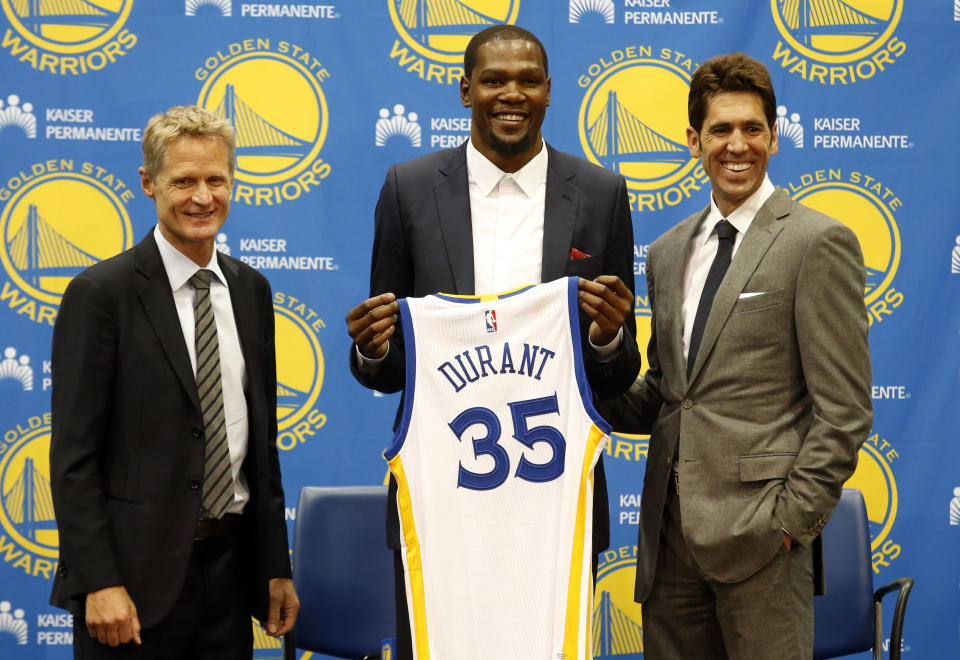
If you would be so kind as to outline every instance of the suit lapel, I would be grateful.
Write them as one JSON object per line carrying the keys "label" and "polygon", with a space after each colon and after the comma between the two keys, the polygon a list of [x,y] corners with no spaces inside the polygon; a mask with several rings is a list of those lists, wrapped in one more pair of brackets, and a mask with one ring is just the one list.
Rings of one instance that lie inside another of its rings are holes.
{"label": "suit lapel", "polygon": [[783,227],[782,223],[776,221],[789,214],[789,199],[783,189],[778,189],[761,208],[751,223],[718,289],[712,305],[696,360],[690,375],[691,381],[696,377],[704,361],[711,351],[720,333],[748,280]]}
{"label": "suit lapel", "polygon": [[[674,239],[675,247],[665,249],[668,261],[661,269],[663,274],[658,273],[659,283],[656,291],[660,295],[656,299],[658,323],[670,323],[664,330],[669,338],[667,345],[675,350],[675,354],[671,356],[669,363],[674,366],[674,372],[670,374],[673,382],[684,383],[684,388],[687,379],[683,337],[683,309],[682,305],[686,264],[692,249],[693,237],[709,210],[709,206],[699,214],[690,218],[681,224]],[[661,359],[661,366],[666,363]]]}
{"label": "suit lapel", "polygon": [[466,295],[474,293],[475,286],[471,215],[466,160],[466,142],[464,145],[452,152],[449,161],[441,165],[438,172],[438,181],[434,187],[437,215],[446,251],[447,260],[451,270],[456,290],[449,293],[454,293]]}
{"label": "suit lapel", "polygon": [[547,145],[548,155],[548,165],[545,198],[541,276],[541,281],[546,282],[563,276],[570,251],[580,198],[580,193],[574,182],[575,170],[569,166],[563,155]]}
{"label": "suit lapel", "polygon": [[136,246],[135,268],[145,280],[138,293],[141,304],[167,358],[186,392],[199,412],[200,406],[197,391],[196,382],[170,286],[152,231]]}

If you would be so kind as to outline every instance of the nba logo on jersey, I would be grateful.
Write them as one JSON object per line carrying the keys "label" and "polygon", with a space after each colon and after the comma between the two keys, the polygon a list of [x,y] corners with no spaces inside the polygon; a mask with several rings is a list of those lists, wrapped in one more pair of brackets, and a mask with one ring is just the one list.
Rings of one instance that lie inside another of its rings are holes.
{"label": "nba logo on jersey", "polygon": [[486,331],[489,333],[493,333],[497,332],[496,310],[485,310],[485,315]]}

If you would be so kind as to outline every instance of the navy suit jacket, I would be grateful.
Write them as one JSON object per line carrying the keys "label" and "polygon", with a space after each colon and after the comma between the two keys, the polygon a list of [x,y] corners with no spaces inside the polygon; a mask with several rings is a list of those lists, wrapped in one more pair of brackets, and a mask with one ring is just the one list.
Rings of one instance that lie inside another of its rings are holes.
{"label": "navy suit jacket", "polygon": [[[84,594],[109,586],[124,585],[135,604],[142,627],[149,627],[165,617],[182,588],[193,547],[193,531],[201,509],[204,445],[204,428],[194,376],[166,272],[152,230],[136,247],[87,269],[72,280],[63,297],[53,335],[51,485],[59,533],[60,557],[50,602],[78,614]],[[291,576],[276,437],[276,377],[272,297],[267,279],[240,261],[218,253],[219,264],[228,284],[247,375],[246,394],[249,429],[248,452],[243,468],[250,490],[242,524],[252,616],[266,620],[269,578]]]}
{"label": "navy suit jacket", "polygon": [[[391,291],[399,298],[424,296],[439,292],[466,295],[475,294],[471,216],[465,143],[457,148],[439,151],[390,167],[376,207],[370,297]],[[543,241],[541,282],[574,275],[592,279],[602,274],[616,275],[633,291],[633,231],[624,177],[548,146]],[[629,389],[642,364],[636,341],[635,317],[631,314],[625,323],[622,346],[612,361],[599,363],[588,346],[583,352],[588,381],[599,398],[612,398]],[[401,332],[392,337],[387,355],[372,377],[359,373],[351,350],[350,367],[360,384],[386,393],[403,389],[405,359]],[[609,544],[609,514],[602,461],[597,467],[595,477],[594,552],[603,551]],[[395,505],[388,509],[388,540],[392,548],[399,548],[399,526]],[[581,313],[582,338],[586,345],[590,319]],[[571,260],[571,247],[589,256]]]}

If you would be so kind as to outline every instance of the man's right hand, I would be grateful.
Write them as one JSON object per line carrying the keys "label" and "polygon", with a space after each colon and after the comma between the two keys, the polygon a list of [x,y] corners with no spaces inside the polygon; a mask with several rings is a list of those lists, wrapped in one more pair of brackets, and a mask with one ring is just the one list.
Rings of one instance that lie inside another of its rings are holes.
{"label": "man's right hand", "polygon": [[367,299],[351,310],[346,317],[348,332],[363,356],[370,358],[384,357],[388,349],[389,341],[395,330],[399,307],[393,293],[386,293],[375,297]]}
{"label": "man's right hand", "polygon": [[137,644],[141,644],[141,628],[134,603],[123,586],[113,586],[88,593],[86,597],[86,624],[90,635],[101,643],[115,646],[132,641]]}

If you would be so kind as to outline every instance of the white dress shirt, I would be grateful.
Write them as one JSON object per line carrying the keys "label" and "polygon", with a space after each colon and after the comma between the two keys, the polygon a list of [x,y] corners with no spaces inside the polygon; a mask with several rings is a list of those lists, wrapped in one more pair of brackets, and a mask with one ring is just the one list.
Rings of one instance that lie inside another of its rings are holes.
{"label": "white dress shirt", "polygon": [[[715,228],[716,224],[724,219],[711,194],[710,211],[693,236],[691,249],[685,270],[682,304],[683,330],[683,349],[684,357],[688,355],[695,317],[707,276],[718,249],[719,243]],[[737,230],[733,250],[733,259],[746,232],[760,208],[776,190],[766,174],[760,187],[726,218]]]}
{"label": "white dress shirt", "polygon": [[[234,487],[234,497],[227,509],[226,513],[241,513],[249,496],[249,488],[241,469],[248,447],[248,421],[244,387],[246,383],[245,365],[227,283],[219,266],[216,249],[205,268],[215,273],[210,286],[211,305],[216,319],[226,430]],[[189,355],[193,372],[196,373],[195,321],[194,303],[196,293],[188,280],[201,268],[166,240],[157,225],[154,235],[171,288],[184,339]]]}

